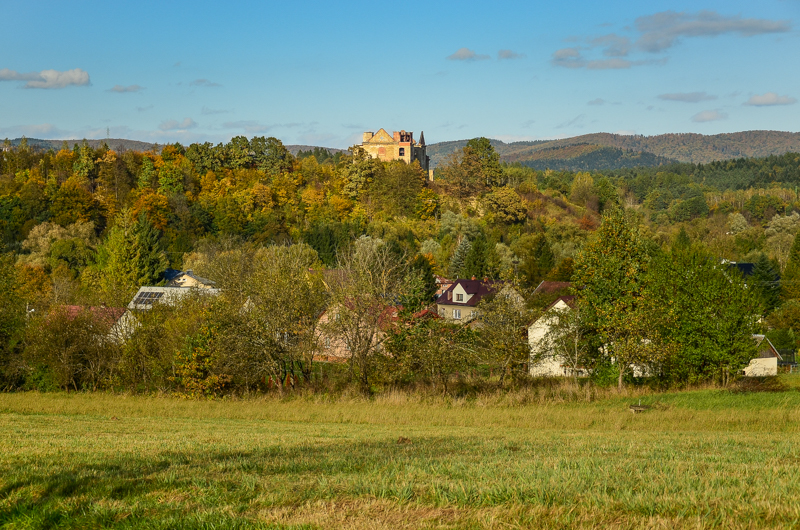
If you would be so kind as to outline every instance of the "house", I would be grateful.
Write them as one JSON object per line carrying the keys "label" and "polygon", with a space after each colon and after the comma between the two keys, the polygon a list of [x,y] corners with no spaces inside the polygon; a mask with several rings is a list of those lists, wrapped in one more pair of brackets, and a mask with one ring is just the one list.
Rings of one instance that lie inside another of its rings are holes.
{"label": "house", "polygon": [[172,307],[193,293],[208,295],[216,295],[220,293],[219,289],[204,287],[180,287],[158,286],[141,286],[134,296],[124,312],[112,326],[110,334],[116,342],[124,342],[139,325],[137,313],[150,310],[157,304],[164,304]]}
{"label": "house", "polygon": [[[345,362],[352,357],[350,346],[347,342],[347,338],[336,335],[330,329],[332,320],[341,318],[340,313],[344,309],[340,307],[332,307],[323,312],[319,318],[317,329],[317,340],[319,347],[319,353],[314,355],[313,361],[338,362]],[[376,322],[378,329],[371,329],[372,322],[362,322],[353,326],[354,335],[360,338],[371,334],[374,345],[379,348],[390,327],[399,320],[399,315],[403,308],[402,306],[384,306]],[[380,306],[375,309],[380,310]]]}
{"label": "house", "polygon": [[571,282],[561,281],[541,281],[539,285],[535,289],[531,295],[542,295],[565,294],[566,295],[572,284]]}
{"label": "house", "polygon": [[437,287],[436,294],[435,292],[437,298],[447,290],[454,282],[442,276],[434,275],[435,282]]}
{"label": "house", "polygon": [[426,153],[426,146],[423,133],[420,134],[419,142],[415,142],[413,138],[413,132],[395,131],[390,136],[385,129],[381,128],[376,133],[370,132],[364,132],[361,147],[372,157],[383,161],[402,160],[409,164],[416,161],[428,175],[429,180],[433,179],[433,174],[430,168],[430,158]]}
{"label": "house", "polygon": [[497,287],[486,278],[479,280],[472,276],[472,279],[456,279],[436,300],[438,315],[450,321],[468,321],[477,317],[477,306],[484,297],[496,293]]}
{"label": "house", "polygon": [[750,361],[747,367],[742,370],[742,375],[749,377],[754,377],[775,376],[778,372],[778,362],[783,360],[781,355],[768,338],[764,335],[753,335],[753,339],[756,341],[758,349],[758,356]]}
{"label": "house", "polygon": [[556,352],[548,340],[548,335],[556,324],[560,312],[568,312],[574,310],[576,306],[575,296],[567,295],[558,298],[544,310],[543,314],[528,327],[528,338],[530,350],[529,374],[534,377],[584,376],[589,374],[581,368],[576,375],[561,352]]}
{"label": "house", "polygon": [[192,287],[204,289],[211,289],[216,286],[216,282],[195,275],[191,269],[186,271],[180,271],[173,269],[167,269],[164,273],[164,278],[168,287]]}

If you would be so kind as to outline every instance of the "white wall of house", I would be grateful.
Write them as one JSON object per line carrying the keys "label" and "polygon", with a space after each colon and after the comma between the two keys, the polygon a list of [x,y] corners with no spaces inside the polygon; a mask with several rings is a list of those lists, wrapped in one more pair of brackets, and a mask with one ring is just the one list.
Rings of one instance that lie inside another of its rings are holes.
{"label": "white wall of house", "polygon": [[751,360],[748,366],[744,368],[743,372],[746,377],[755,377],[776,376],[778,372],[778,360],[775,356],[771,358],[756,358]]}
{"label": "white wall of house", "polygon": [[547,312],[529,326],[528,331],[528,338],[530,349],[529,374],[534,377],[555,377],[571,375],[571,370],[565,366],[565,359],[560,355],[552,351],[546,352],[536,361],[537,356],[540,352],[541,345],[556,320],[556,311],[570,311],[569,306],[562,300],[558,300]]}

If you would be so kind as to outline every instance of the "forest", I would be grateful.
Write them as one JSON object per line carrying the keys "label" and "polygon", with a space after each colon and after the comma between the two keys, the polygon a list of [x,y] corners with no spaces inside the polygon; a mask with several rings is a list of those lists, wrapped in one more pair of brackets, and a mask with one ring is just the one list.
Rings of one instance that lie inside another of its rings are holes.
{"label": "forest", "polygon": [[[0,162],[0,294],[0,389],[121,389],[205,395],[258,391],[288,384],[354,385],[368,392],[383,385],[431,384],[447,392],[464,379],[512,384],[524,379],[529,353],[525,329],[554,298],[532,293],[542,280],[571,281],[581,309],[562,323],[557,341],[576,337],[573,350],[598,384],[635,384],[629,365],[649,365],[649,382],[664,386],[728,381],[755,351],[750,335],[764,332],[779,349],[795,351],[800,343],[800,154],[598,171],[566,171],[503,163],[489,140],[476,137],[438,166],[432,183],[418,165],[374,160],[356,145],[345,153],[316,148],[292,156],[278,138],[236,137],[226,144],[166,145],[156,151],[117,150],[80,143],[47,150],[5,141]],[[125,308],[141,285],[162,285],[168,269],[191,270],[216,282],[220,296],[190,296],[177,307],[160,306],[140,317],[134,335],[120,344],[106,338],[113,321],[97,308]],[[514,287],[524,301],[495,296],[480,308],[481,325],[459,325],[419,315],[433,304],[434,275],[450,278],[485,277]],[[352,355],[342,368],[317,362],[321,332],[346,338]],[[730,262],[754,263],[753,274],[742,278]],[[348,316],[320,324],[320,315],[335,308]]]}

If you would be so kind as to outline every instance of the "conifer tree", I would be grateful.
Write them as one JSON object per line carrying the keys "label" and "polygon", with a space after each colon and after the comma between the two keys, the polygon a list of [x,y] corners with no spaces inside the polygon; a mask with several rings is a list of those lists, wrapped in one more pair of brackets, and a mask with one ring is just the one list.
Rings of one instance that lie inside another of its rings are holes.
{"label": "conifer tree", "polygon": [[463,237],[457,247],[451,259],[450,264],[449,273],[452,279],[457,279],[462,272],[467,256],[470,251],[472,246],[468,238]]}
{"label": "conifer tree", "polygon": [[753,284],[755,289],[759,292],[762,301],[765,314],[769,313],[779,305],[781,292],[780,281],[780,276],[777,266],[762,252],[754,265],[753,273],[748,282]]}
{"label": "conifer tree", "polygon": [[478,237],[471,245],[471,247],[465,258],[462,273],[465,278],[475,277],[479,279],[490,275],[489,258],[490,249],[484,237]]}
{"label": "conifer tree", "polygon": [[782,293],[783,300],[796,299],[800,299],[800,232],[795,236],[793,244],[789,253],[788,261],[781,281]]}

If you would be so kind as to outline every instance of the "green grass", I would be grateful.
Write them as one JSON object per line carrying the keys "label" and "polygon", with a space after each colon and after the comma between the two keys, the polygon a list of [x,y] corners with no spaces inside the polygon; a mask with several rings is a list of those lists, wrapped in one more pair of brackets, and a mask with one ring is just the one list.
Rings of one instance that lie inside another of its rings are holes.
{"label": "green grass", "polygon": [[[609,395],[592,402],[545,400],[535,393],[525,392],[463,400],[390,394],[373,400],[311,397],[197,402],[171,398],[97,394],[0,394],[0,527],[5,528],[495,528],[783,528],[800,527],[800,395],[797,378],[786,378],[790,389],[783,392],[733,393],[717,389],[663,394]],[[639,400],[654,407],[642,414],[630,414],[628,405]],[[396,443],[402,435],[412,443]]]}

